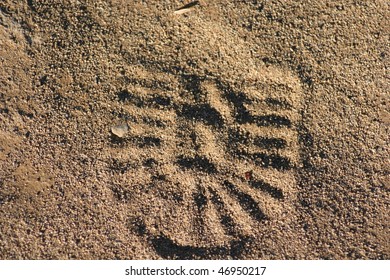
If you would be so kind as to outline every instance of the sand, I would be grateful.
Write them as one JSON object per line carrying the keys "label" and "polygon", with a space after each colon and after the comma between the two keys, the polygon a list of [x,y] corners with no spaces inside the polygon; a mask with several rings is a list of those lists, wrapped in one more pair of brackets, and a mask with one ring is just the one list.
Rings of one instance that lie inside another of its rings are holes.
{"label": "sand", "polygon": [[174,12],[190,1],[136,1],[114,0],[22,1],[6,0],[0,2],[0,259],[388,259],[390,255],[389,236],[390,161],[389,152],[390,118],[389,85],[389,7],[386,1],[216,1],[201,1],[184,12]]}

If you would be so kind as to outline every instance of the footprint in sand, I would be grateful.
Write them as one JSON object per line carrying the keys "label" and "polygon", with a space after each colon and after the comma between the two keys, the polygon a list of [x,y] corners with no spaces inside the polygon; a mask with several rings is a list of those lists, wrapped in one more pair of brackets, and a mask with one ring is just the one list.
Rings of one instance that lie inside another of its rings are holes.
{"label": "footprint in sand", "polygon": [[[128,83],[125,89],[118,93],[118,99],[132,128],[124,149],[129,153],[136,153],[143,165],[125,179],[129,182],[126,186],[116,185],[113,189],[114,195],[123,203],[135,203],[132,194],[135,189],[150,201],[150,205],[140,205],[140,212],[131,219],[131,225],[145,241],[150,243],[160,257],[180,259],[208,257],[212,256],[240,258],[256,239],[272,229],[273,223],[294,224],[295,216],[294,203],[297,191],[296,170],[300,165],[298,127],[301,118],[300,110],[303,93],[299,79],[289,71],[270,66],[251,70],[248,78],[237,84],[219,75],[178,72],[174,69],[157,70],[151,66],[131,66],[127,78]],[[125,163],[114,162],[114,169],[121,170],[121,177],[128,169]],[[288,237],[294,239],[294,232]]]}
{"label": "footprint in sand", "polygon": [[[149,177],[149,182],[143,188],[153,204],[144,207],[154,214],[138,219],[138,225],[153,243],[157,251],[164,257],[180,257],[199,255],[205,250],[208,254],[231,255],[234,244],[250,240],[270,220],[280,219],[288,222],[286,216],[293,216],[294,208],[292,204],[296,194],[295,168],[300,164],[297,126],[300,119],[299,109],[302,92],[298,79],[286,72],[270,68],[260,72],[262,83],[249,84],[238,90],[220,80],[193,75],[174,78],[162,73],[147,72],[153,80],[146,79],[135,81],[133,86],[119,94],[124,106],[130,117],[137,122],[139,131],[133,131],[131,138],[142,151],[143,161],[148,168],[149,175],[142,175],[144,171],[135,172],[143,178]],[[156,228],[152,232],[147,225]],[[181,91],[180,97],[173,92]]]}

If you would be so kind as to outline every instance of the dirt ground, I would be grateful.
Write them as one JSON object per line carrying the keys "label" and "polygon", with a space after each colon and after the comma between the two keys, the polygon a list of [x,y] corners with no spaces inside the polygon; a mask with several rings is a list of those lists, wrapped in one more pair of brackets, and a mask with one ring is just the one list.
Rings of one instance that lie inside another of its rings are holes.
{"label": "dirt ground", "polygon": [[389,75],[390,38],[389,5],[388,1],[270,1],[200,1],[186,13],[174,14],[176,10],[190,1],[93,0],[43,1],[1,0],[0,5],[0,259],[389,259],[390,122]]}

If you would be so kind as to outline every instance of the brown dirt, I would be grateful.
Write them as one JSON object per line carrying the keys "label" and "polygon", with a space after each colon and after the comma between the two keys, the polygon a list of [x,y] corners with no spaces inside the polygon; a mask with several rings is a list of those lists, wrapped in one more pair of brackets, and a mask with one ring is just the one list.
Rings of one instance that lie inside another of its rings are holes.
{"label": "brown dirt", "polygon": [[[189,1],[138,1],[108,0],[28,1],[6,0],[0,2],[0,258],[5,259],[365,259],[388,259],[390,255],[389,238],[389,158],[390,113],[389,86],[389,5],[384,1],[204,1],[188,13],[174,16],[173,11]],[[121,139],[111,133],[112,126],[128,124],[128,133]]]}

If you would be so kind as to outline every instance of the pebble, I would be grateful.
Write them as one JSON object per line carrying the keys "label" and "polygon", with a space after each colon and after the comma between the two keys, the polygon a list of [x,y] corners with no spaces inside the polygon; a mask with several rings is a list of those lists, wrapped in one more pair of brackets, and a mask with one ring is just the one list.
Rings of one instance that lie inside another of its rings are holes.
{"label": "pebble", "polygon": [[128,132],[129,128],[126,122],[121,124],[115,125],[111,127],[111,133],[120,138],[121,138],[125,137]]}

